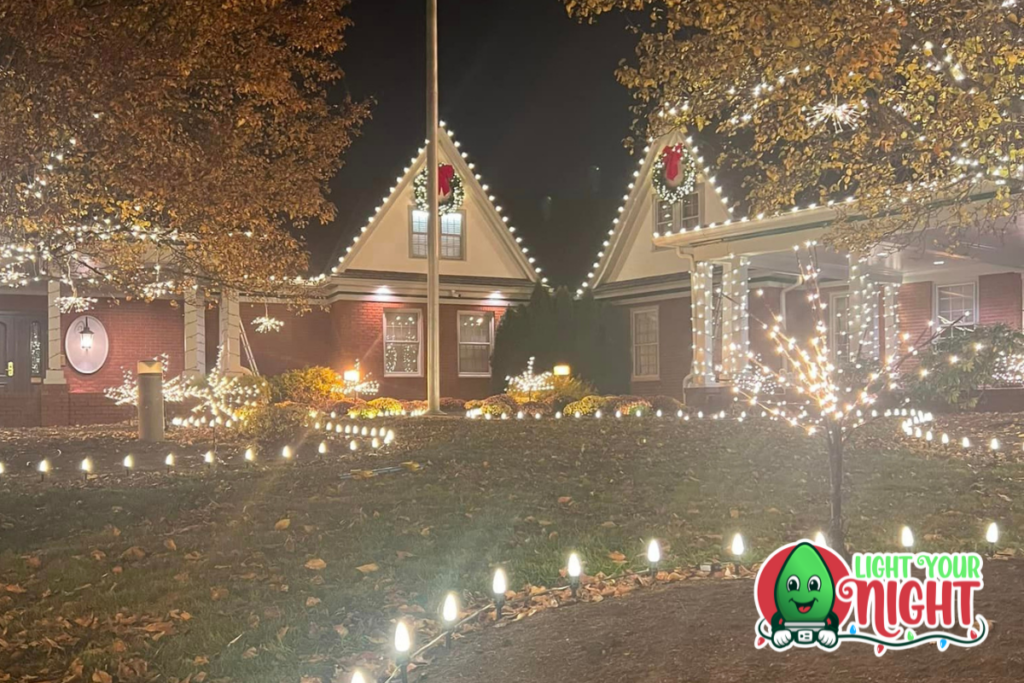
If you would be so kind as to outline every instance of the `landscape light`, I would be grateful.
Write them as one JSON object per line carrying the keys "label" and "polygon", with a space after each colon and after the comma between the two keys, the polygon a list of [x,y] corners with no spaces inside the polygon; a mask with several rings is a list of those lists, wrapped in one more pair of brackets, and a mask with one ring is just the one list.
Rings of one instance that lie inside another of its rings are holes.
{"label": "landscape light", "polygon": [[5,466],[3,462],[0,462],[0,475],[2,475],[6,473],[6,471]]}
{"label": "landscape light", "polygon": [[320,455],[324,455],[328,452],[328,448],[326,442],[321,441],[318,447],[318,452]]}
{"label": "landscape light", "polygon": [[968,437],[964,436],[962,440],[962,447],[966,449],[971,447],[971,443]]}
{"label": "landscape light", "polygon": [[133,456],[129,454],[123,460],[123,465],[126,474],[130,475],[135,465]]}
{"label": "landscape light", "polygon": [[505,593],[507,589],[507,581],[505,573],[502,568],[495,569],[492,585],[492,590],[495,596],[496,620],[500,619],[502,615],[502,610],[505,603]]}
{"label": "landscape light", "polygon": [[349,447],[352,452],[354,452],[358,450],[358,442],[354,439],[350,441]]}
{"label": "landscape light", "polygon": [[88,475],[92,473],[93,469],[93,461],[87,457],[81,461],[80,468],[83,473],[84,478],[88,481]]}
{"label": "landscape light", "polygon": [[995,554],[995,546],[998,541],[999,535],[997,523],[993,522],[988,527],[986,533],[986,540],[989,545],[989,555],[991,556]]}
{"label": "landscape light", "polygon": [[826,538],[823,532],[818,531],[815,536],[814,541],[815,545],[824,547],[828,547],[828,543]]}
{"label": "landscape light", "polygon": [[647,554],[647,559],[651,577],[656,578],[659,564],[661,560],[661,550],[657,540],[653,539],[648,543]]}
{"label": "landscape light", "polygon": [[901,531],[901,542],[902,546],[908,549],[912,547],[914,543],[914,539],[913,534],[910,528],[906,526],[904,526]]}
{"label": "landscape light", "polygon": [[407,683],[408,679],[408,665],[410,657],[409,653],[411,648],[411,637],[407,626],[404,620],[399,620],[396,625],[395,638],[394,644],[397,655],[397,662],[403,683]]}
{"label": "landscape light", "polygon": [[941,436],[941,443],[944,445],[948,445],[950,441],[948,434],[944,433]]}
{"label": "landscape light", "polygon": [[992,438],[990,442],[990,450],[994,451],[998,451],[1000,448],[1000,441],[996,438]]}
{"label": "landscape light", "polygon": [[50,463],[47,459],[43,459],[38,465],[38,470],[40,473],[40,481],[44,481],[47,476],[51,471],[51,467]]}
{"label": "landscape light", "polygon": [[745,550],[744,542],[741,534],[737,533],[732,540],[731,549],[732,554],[738,558],[744,554]]}
{"label": "landscape light", "polygon": [[289,446],[285,446],[282,450],[282,455],[283,459],[290,461],[293,457],[293,451]]}
{"label": "landscape light", "polygon": [[573,599],[577,598],[577,593],[580,581],[580,577],[582,570],[580,559],[577,553],[573,552],[569,557],[567,571],[570,582],[570,588]]}
{"label": "landscape light", "polygon": [[213,451],[207,451],[204,455],[204,462],[208,467],[212,467],[215,461],[215,457]]}
{"label": "landscape light", "polygon": [[343,378],[346,383],[359,383],[360,379],[360,371],[357,369],[351,369],[349,370],[345,370],[343,374]]}
{"label": "landscape light", "polygon": [[570,376],[571,372],[571,367],[567,364],[559,364],[554,366],[553,371],[554,376],[562,377],[566,377]]}
{"label": "landscape light", "polygon": [[165,458],[165,465],[168,471],[169,471],[174,467],[175,463],[175,457],[173,453],[169,453]]}
{"label": "landscape light", "polygon": [[366,680],[363,674],[359,670],[355,670],[350,680],[350,683],[366,683]]}
{"label": "landscape light", "polygon": [[446,648],[450,650],[452,643],[452,636],[458,617],[458,603],[457,598],[454,592],[449,592],[446,596],[442,610],[442,617],[445,627],[445,634]]}

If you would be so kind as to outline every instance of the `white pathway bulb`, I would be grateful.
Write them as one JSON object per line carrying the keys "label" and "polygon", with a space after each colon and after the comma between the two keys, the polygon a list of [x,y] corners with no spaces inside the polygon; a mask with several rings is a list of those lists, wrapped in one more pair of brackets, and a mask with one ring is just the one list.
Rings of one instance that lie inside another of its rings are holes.
{"label": "white pathway bulb", "polygon": [[647,556],[648,563],[653,565],[658,564],[661,560],[661,552],[660,547],[656,539],[652,539],[648,545]]}
{"label": "white pathway bulb", "polygon": [[577,553],[574,552],[570,554],[568,562],[567,571],[570,578],[579,578],[582,571],[580,559]]}
{"label": "white pathway bulb", "polygon": [[910,528],[906,526],[904,526],[901,531],[901,544],[906,548],[911,548],[914,543],[914,539],[913,534]]}
{"label": "white pathway bulb", "polygon": [[828,545],[827,540],[822,531],[818,531],[814,539],[814,543],[819,546],[827,547]]}
{"label": "white pathway bulb", "polygon": [[351,678],[350,683],[366,683],[366,679],[361,672],[357,670],[353,674]]}
{"label": "white pathway bulb", "polygon": [[290,460],[293,456],[292,450],[289,446],[285,446],[282,450],[282,457],[287,460]]}
{"label": "white pathway bulb", "polygon": [[0,462],[0,475],[6,474],[5,473],[6,471],[5,466],[3,462]]}
{"label": "white pathway bulb", "polygon": [[255,454],[254,449],[250,448],[245,451],[244,455],[244,459],[248,462],[255,462]]}
{"label": "white pathway bulb", "polygon": [[212,451],[207,451],[204,455],[204,462],[209,465],[214,463],[214,455]]}
{"label": "white pathway bulb", "polygon": [[990,544],[994,544],[998,542],[999,534],[997,524],[993,521],[989,526],[986,533],[986,541]]}
{"label": "white pathway bulb", "polygon": [[442,613],[442,617],[445,623],[451,625],[457,620],[458,614],[458,605],[456,596],[454,592],[449,592],[446,597],[443,606]]}
{"label": "white pathway bulb", "polygon": [[38,467],[38,471],[43,474],[49,473],[51,468],[48,460],[44,459],[39,463]]}
{"label": "white pathway bulb", "polygon": [[165,465],[168,467],[173,467],[175,462],[175,457],[172,452],[165,457]]}
{"label": "white pathway bulb", "polygon": [[742,537],[738,532],[732,540],[731,551],[733,555],[738,557],[742,555],[745,551],[744,542]]}
{"label": "white pathway bulb", "polygon": [[405,622],[401,620],[397,623],[395,635],[395,650],[402,655],[408,653],[411,648],[411,637],[407,626]]}
{"label": "white pathway bulb", "polygon": [[318,449],[318,453],[322,455],[327,453],[328,449],[326,442],[321,442],[319,445]]}
{"label": "white pathway bulb", "polygon": [[944,446],[945,445],[949,444],[950,440],[948,434],[944,433],[943,433],[941,437],[941,442]]}
{"label": "white pathway bulb", "polygon": [[992,438],[990,442],[990,449],[993,451],[998,451],[1000,448],[1000,441],[996,438]]}
{"label": "white pathway bulb", "polygon": [[82,471],[87,474],[93,472],[93,463],[90,458],[86,458],[82,460],[80,467]]}
{"label": "white pathway bulb", "polygon": [[134,468],[134,459],[132,455],[128,455],[123,459],[123,464],[124,468],[129,470]]}
{"label": "white pathway bulb", "polygon": [[965,448],[969,448],[971,447],[971,443],[968,437],[964,436],[962,440],[962,447]]}
{"label": "white pathway bulb", "polygon": [[507,589],[507,581],[505,573],[502,568],[498,568],[494,574],[492,585],[493,594],[503,597]]}

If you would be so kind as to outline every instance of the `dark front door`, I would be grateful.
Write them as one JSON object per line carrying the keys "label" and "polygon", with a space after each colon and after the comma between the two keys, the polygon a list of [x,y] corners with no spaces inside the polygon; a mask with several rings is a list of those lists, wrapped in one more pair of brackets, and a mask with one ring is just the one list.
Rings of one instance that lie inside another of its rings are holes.
{"label": "dark front door", "polygon": [[37,316],[14,314],[0,314],[0,392],[11,393],[28,393],[32,384],[41,382],[44,373],[45,361],[45,340],[43,336],[43,320]]}

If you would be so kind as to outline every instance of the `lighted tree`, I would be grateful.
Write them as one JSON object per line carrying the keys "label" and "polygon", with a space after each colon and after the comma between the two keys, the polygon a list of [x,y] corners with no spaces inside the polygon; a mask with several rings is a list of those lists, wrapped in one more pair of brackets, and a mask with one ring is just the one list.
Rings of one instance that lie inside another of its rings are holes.
{"label": "lighted tree", "polygon": [[[620,82],[631,89],[636,100],[637,126],[643,138],[680,125],[711,140],[704,147],[720,151],[706,159],[747,196],[735,216],[770,214],[793,207],[837,202],[845,218],[854,211],[869,220],[840,222],[825,239],[838,247],[862,253],[882,241],[900,246],[941,224],[951,249],[968,230],[1001,230],[1004,217],[1018,214],[1021,204],[1024,110],[1024,47],[1017,0],[790,0],[781,3],[732,0],[563,0],[570,14],[587,21],[617,9],[638,15],[636,59],[617,70]],[[843,200],[853,195],[859,201],[849,210]]]}
{"label": "lighted tree", "polygon": [[342,13],[349,0],[32,0],[0,0],[0,284],[16,285],[57,277],[77,287],[98,285],[148,298],[197,284],[211,284],[258,292],[306,288],[307,253],[296,232],[312,221],[330,221],[335,211],[327,196],[327,185],[368,111],[367,104],[338,97],[328,90],[344,76],[335,62],[351,22]]}

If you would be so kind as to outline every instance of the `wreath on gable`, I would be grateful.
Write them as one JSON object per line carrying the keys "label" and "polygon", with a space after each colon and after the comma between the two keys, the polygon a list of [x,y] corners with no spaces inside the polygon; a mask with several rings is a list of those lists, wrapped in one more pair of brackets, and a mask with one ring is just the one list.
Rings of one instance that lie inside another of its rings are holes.
{"label": "wreath on gable", "polygon": [[684,197],[694,192],[697,173],[696,165],[690,153],[681,143],[673,146],[666,146],[655,162],[654,169],[654,185],[660,199],[665,202],[674,203],[681,201]]}
{"label": "wreath on gable", "polygon": [[[465,189],[462,181],[452,165],[441,163],[438,168],[438,184],[439,206],[441,215],[455,213],[461,209],[465,198]],[[414,184],[415,201],[417,209],[424,211],[430,211],[427,192],[428,180],[427,168],[425,168],[415,177]]]}

